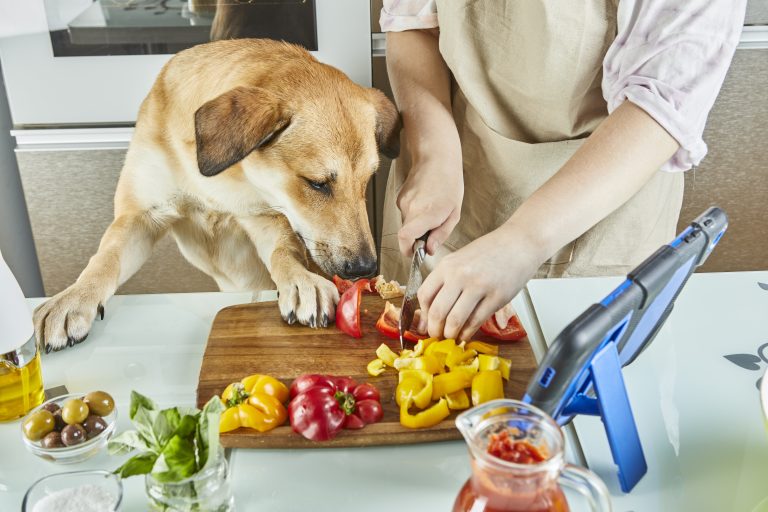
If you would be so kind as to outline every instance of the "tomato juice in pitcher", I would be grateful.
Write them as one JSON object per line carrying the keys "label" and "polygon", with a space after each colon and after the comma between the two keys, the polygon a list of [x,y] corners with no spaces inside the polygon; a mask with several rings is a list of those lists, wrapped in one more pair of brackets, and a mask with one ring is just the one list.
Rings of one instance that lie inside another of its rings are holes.
{"label": "tomato juice in pitcher", "polygon": [[460,415],[456,422],[469,447],[471,457],[472,475],[460,490],[453,507],[453,512],[566,512],[570,510],[561,486],[577,488],[586,496],[593,511],[611,510],[607,489],[599,478],[587,470],[566,464],[564,460],[564,439],[558,425],[542,411],[528,404],[514,400],[504,399],[483,404]]}

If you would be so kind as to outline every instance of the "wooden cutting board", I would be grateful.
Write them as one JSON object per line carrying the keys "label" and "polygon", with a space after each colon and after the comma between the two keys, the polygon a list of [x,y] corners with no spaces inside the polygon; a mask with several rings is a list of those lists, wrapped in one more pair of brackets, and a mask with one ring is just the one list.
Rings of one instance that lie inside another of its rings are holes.
{"label": "wooden cutting board", "polygon": [[[321,330],[297,325],[289,326],[281,319],[276,301],[231,306],[220,311],[215,318],[203,358],[197,393],[198,406],[202,407],[213,395],[220,394],[228,384],[255,373],[271,375],[289,386],[294,378],[307,373],[317,373],[352,377],[360,383],[367,381],[378,387],[381,393],[384,416],[382,421],[359,430],[345,430],[332,440],[325,442],[312,442],[293,432],[288,424],[262,434],[250,429],[240,429],[221,435],[221,442],[226,447],[249,448],[277,448],[340,447],[405,444],[460,439],[454,421],[457,413],[432,428],[417,430],[402,427],[399,422],[399,411],[394,399],[394,392],[397,382],[397,372],[390,367],[379,377],[368,376],[366,365],[376,357],[375,350],[382,343],[387,343],[394,351],[399,351],[399,342],[385,337],[375,329],[375,323],[384,307],[384,301],[377,296],[368,295],[363,298],[361,319],[364,335],[361,339],[353,339],[333,326]],[[521,399],[536,368],[536,363],[528,339],[500,344],[500,356],[511,359],[510,381],[505,382],[505,397]],[[478,333],[476,340],[494,341]]]}

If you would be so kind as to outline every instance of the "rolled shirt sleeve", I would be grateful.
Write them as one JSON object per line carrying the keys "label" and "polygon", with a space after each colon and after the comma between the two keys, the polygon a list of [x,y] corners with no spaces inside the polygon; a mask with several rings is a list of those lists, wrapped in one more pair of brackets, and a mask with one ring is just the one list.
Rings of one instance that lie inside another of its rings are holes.
{"label": "rolled shirt sleeve", "polygon": [[683,171],[699,164],[708,151],[702,136],[707,118],[721,87],[738,43],[745,15],[746,0],[623,0],[619,3],[617,36],[604,59],[603,91],[610,113],[626,99],[639,106],[658,122],[679,143],[680,148],[661,169],[667,171]]}
{"label": "rolled shirt sleeve", "polygon": [[435,0],[384,0],[380,18],[381,29],[385,32],[436,28],[438,26],[437,11]]}

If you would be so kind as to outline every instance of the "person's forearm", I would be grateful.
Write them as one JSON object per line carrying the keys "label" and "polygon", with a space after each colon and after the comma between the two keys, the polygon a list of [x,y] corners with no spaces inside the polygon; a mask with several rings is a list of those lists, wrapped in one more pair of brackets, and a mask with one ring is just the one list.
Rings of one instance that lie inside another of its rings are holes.
{"label": "person's forearm", "polygon": [[459,139],[451,109],[450,82],[450,74],[448,68],[439,52],[437,28],[432,30],[416,30],[401,32],[388,32],[387,37],[387,63],[391,86],[403,121],[403,131],[411,159],[415,162],[439,155],[453,159],[460,170],[461,152]]}
{"label": "person's forearm", "polygon": [[588,230],[632,197],[677,150],[678,144],[659,124],[644,111],[630,102],[624,102],[595,131],[560,170],[528,199],[523,203],[502,228],[528,241],[531,249],[537,252],[536,259],[543,262],[558,250]]}

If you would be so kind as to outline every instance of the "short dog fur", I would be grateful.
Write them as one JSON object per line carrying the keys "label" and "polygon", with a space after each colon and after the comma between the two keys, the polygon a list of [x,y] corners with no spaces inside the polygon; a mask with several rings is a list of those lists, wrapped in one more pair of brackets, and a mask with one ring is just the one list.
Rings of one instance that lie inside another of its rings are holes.
{"label": "short dog fur", "polygon": [[375,250],[366,212],[366,185],[379,163],[379,151],[392,158],[398,154],[400,120],[395,107],[380,91],[359,86],[335,68],[321,63],[299,46],[267,40],[243,39],[207,43],[176,54],[163,68],[141,108],[115,194],[115,218],[103,236],[98,249],[75,283],[36,309],[34,319],[38,342],[49,351],[74,345],[86,338],[95,317],[119,286],[140,268],[149,256],[155,242],[168,232],[175,238],[183,255],[195,266],[213,277],[222,291],[278,288],[280,315],[288,322],[323,327],[333,320],[338,294],[335,285],[317,273],[350,277],[369,275],[376,271]]}

